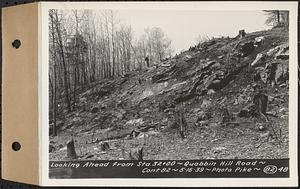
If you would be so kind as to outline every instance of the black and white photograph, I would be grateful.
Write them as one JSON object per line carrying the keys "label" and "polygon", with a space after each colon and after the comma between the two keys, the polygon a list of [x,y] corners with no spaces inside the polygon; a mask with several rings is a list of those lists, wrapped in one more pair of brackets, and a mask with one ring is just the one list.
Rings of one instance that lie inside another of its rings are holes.
{"label": "black and white photograph", "polygon": [[131,10],[51,9],[48,14],[49,27],[49,156],[52,161],[69,160],[174,160],[197,159],[241,159],[262,158],[277,159],[289,157],[288,109],[289,95],[289,11],[283,10],[233,11],[136,10]]}

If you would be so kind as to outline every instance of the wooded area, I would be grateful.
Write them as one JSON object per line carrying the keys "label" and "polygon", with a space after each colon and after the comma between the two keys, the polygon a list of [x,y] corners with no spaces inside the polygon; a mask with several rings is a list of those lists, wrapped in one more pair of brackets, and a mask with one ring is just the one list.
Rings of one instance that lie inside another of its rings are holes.
{"label": "wooded area", "polygon": [[77,94],[84,89],[89,87],[90,84],[100,79],[110,78],[123,75],[128,72],[135,70],[139,70],[157,63],[166,58],[170,57],[172,52],[171,41],[165,35],[161,28],[156,27],[150,28],[145,28],[144,34],[137,39],[134,35],[134,32],[130,26],[122,24],[115,11],[109,10],[102,11],[86,10],[69,10],[71,11],[49,10],[49,77],[50,89],[49,93],[51,101],[49,115],[54,124],[55,129],[57,109],[59,105],[63,105],[59,101],[64,100],[66,107],[64,109],[70,112],[76,108]]}

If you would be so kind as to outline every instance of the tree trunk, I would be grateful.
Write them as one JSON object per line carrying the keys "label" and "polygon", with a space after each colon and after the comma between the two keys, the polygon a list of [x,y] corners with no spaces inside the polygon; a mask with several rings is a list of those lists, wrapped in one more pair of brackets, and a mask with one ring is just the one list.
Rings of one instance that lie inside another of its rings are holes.
{"label": "tree trunk", "polygon": [[267,110],[268,98],[265,94],[259,93],[258,93],[254,96],[253,101],[254,102],[256,109],[257,113],[261,114],[266,115]]}
{"label": "tree trunk", "polygon": [[278,11],[276,12],[277,16],[277,22],[279,25],[280,21],[280,11]]}
{"label": "tree trunk", "polygon": [[69,94],[68,77],[67,68],[65,59],[64,54],[64,48],[62,43],[62,39],[60,31],[60,26],[58,18],[58,16],[57,12],[55,12],[56,24],[56,31],[58,36],[58,40],[60,49],[61,57],[63,66],[64,84],[65,92],[65,96],[67,107],[68,112],[71,112],[71,107]]}
{"label": "tree trunk", "polygon": [[57,88],[56,83],[57,83],[56,66],[56,51],[55,40],[54,29],[53,16],[51,13],[51,31],[53,46],[53,58],[52,56],[53,62],[53,77],[52,87],[53,91],[52,96],[52,107],[53,113],[52,111],[53,117],[53,123],[52,134],[53,136],[57,136],[56,124],[57,110],[57,97],[56,92]]}
{"label": "tree trunk", "polygon": [[76,154],[74,142],[73,137],[72,140],[67,143],[67,158],[75,159],[77,158],[77,154]]}

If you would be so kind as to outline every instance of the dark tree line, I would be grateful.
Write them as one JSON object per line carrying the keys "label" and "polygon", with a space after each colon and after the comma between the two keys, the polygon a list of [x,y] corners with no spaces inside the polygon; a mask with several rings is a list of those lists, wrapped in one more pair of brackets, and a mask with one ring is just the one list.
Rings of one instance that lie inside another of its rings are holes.
{"label": "dark tree line", "polygon": [[172,51],[171,42],[160,28],[155,27],[151,28],[146,28],[144,34],[137,39],[135,37],[131,26],[123,25],[117,17],[117,12],[110,10],[103,11],[81,10],[49,10],[49,78],[50,88],[49,92],[50,106],[50,120],[53,124],[53,135],[57,135],[56,128],[58,109],[66,113],[76,110],[76,105],[78,101],[78,94],[85,89],[89,88],[93,82],[103,79],[117,77],[131,71],[143,69],[147,66],[145,62],[146,57],[149,61],[150,66],[160,62],[161,60],[171,56]]}

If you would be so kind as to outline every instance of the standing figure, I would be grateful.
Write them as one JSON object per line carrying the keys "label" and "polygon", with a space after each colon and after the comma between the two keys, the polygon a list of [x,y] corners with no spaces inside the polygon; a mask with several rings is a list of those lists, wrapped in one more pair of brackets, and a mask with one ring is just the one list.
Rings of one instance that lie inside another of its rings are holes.
{"label": "standing figure", "polygon": [[241,39],[245,37],[246,35],[246,34],[245,30],[239,30],[239,38]]}
{"label": "standing figure", "polygon": [[145,62],[147,67],[150,67],[149,62],[149,57],[147,55],[145,58]]}

